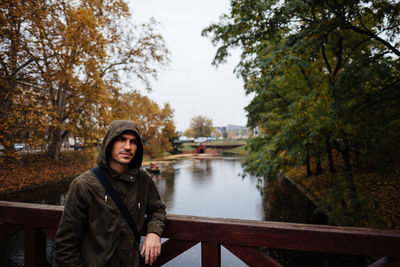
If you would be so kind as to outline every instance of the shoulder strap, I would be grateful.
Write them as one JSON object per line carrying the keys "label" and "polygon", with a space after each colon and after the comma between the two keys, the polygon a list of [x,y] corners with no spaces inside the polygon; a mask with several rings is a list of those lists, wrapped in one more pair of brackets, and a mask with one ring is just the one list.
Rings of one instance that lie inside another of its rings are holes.
{"label": "shoulder strap", "polygon": [[130,227],[135,236],[136,242],[140,244],[140,236],[137,229],[135,224],[129,211],[121,199],[118,193],[117,192],[110,183],[105,176],[103,171],[98,167],[96,167],[91,169],[94,174],[95,174],[97,178],[106,190],[107,192],[112,198],[119,209],[124,218]]}

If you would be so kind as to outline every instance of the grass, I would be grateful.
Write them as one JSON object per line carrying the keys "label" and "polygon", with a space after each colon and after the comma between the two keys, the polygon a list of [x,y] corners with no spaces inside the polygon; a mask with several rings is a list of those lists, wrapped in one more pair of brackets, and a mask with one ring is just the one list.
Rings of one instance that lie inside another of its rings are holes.
{"label": "grass", "polygon": [[219,153],[223,154],[221,155],[232,156],[247,156],[248,154],[247,150],[245,149],[245,145],[238,147],[237,148],[220,150]]}
{"label": "grass", "polygon": [[[236,141],[217,141],[211,142],[206,144],[207,147],[207,144],[226,145],[238,144],[242,144],[242,146],[231,149],[216,149],[218,150],[218,154],[225,156],[245,156],[248,154],[245,148],[246,141],[242,140]],[[186,151],[194,152],[194,147],[193,149],[192,145],[198,145],[195,143],[184,143],[181,147],[181,151]]]}

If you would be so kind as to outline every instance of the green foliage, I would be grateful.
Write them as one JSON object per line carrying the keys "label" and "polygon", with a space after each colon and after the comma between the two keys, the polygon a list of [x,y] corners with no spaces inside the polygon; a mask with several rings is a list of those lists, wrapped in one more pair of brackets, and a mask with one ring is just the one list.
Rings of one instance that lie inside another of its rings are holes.
{"label": "green foliage", "polygon": [[328,218],[328,223],[337,225],[348,226],[363,226],[367,222],[375,222],[376,224],[383,225],[379,218],[371,217],[376,214],[373,211],[378,208],[378,201],[375,199],[365,198],[361,198],[355,194],[350,185],[344,177],[335,175],[328,175],[328,182],[330,185],[329,189],[319,201],[317,210],[329,215]]}
{"label": "green foliage", "polygon": [[[321,161],[329,161],[329,172],[334,173],[341,165],[349,173],[347,183],[352,184],[351,170],[356,165],[369,163],[372,168],[393,167],[398,158],[399,145],[400,91],[399,75],[400,37],[399,3],[384,1],[274,1],[249,0],[244,1],[232,0],[230,13],[222,16],[220,23],[214,24],[203,30],[203,35],[208,36],[218,48],[213,63],[217,65],[224,62],[229,55],[229,49],[236,47],[242,48],[241,60],[235,71],[244,79],[246,92],[254,97],[247,107],[249,127],[258,128],[259,135],[248,143],[249,155],[244,162],[245,170],[253,175],[274,177],[279,172],[294,166],[302,166]],[[334,161],[332,152],[339,152],[342,162]]]}

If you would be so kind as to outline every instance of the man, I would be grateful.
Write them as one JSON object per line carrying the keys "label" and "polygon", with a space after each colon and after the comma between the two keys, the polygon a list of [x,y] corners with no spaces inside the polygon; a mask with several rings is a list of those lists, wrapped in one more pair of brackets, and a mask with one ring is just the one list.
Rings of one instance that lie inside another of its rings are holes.
{"label": "man", "polygon": [[165,213],[165,207],[152,180],[144,171],[140,169],[143,157],[143,145],[137,127],[131,121],[114,121],[109,126],[103,140],[97,160],[98,165],[104,173],[107,179],[118,193],[132,216],[138,230],[140,234],[146,229],[147,235],[139,252],[139,240],[135,240],[135,236],[120,211],[97,178],[93,171],[89,170],[83,173],[72,182],[69,189],[63,215],[56,235],[54,253],[56,266],[140,266],[140,256],[144,257],[146,264],[152,265],[161,252],[161,237],[164,227]]}

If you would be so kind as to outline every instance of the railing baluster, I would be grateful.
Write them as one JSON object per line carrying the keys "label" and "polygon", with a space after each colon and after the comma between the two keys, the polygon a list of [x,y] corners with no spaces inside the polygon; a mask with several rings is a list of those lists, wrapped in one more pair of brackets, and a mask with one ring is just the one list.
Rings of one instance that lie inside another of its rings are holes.
{"label": "railing baluster", "polygon": [[221,265],[221,245],[215,242],[203,242],[201,243],[202,263],[202,267],[220,267]]}
{"label": "railing baluster", "polygon": [[26,226],[24,230],[24,247],[25,256],[24,254],[25,262],[24,266],[29,267],[51,267],[47,261],[46,254],[46,235],[37,228],[30,226]]}

